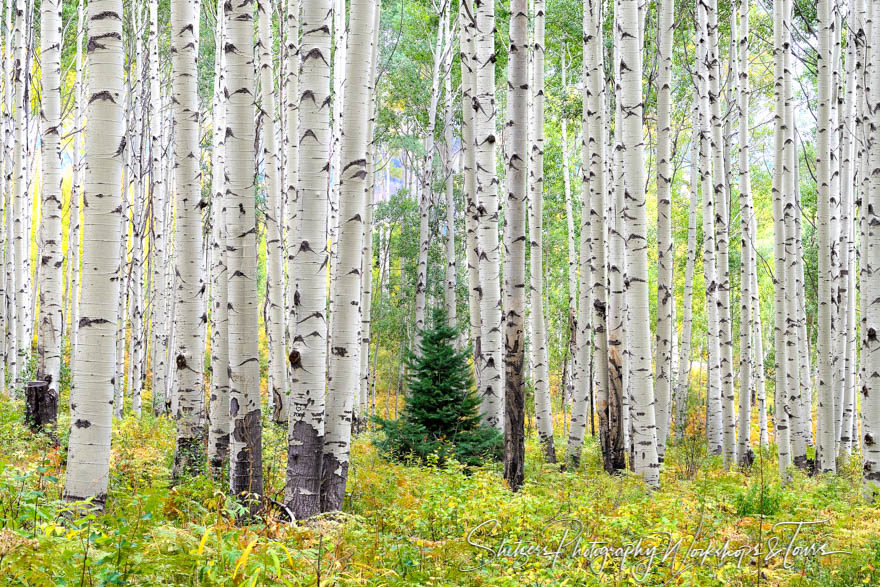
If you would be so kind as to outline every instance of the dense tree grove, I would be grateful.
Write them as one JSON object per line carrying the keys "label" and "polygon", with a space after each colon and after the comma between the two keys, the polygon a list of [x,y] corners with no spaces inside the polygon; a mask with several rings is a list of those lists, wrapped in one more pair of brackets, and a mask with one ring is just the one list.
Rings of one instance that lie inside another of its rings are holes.
{"label": "dense tree grove", "polygon": [[[406,397],[428,401],[430,365],[415,355],[441,333],[468,372],[455,374],[466,413],[504,437],[503,478],[513,493],[530,481],[526,458],[576,474],[593,436],[608,475],[631,469],[649,488],[660,488],[672,447],[695,442],[725,470],[747,472],[758,458],[774,461],[783,484],[797,471],[835,477],[855,458],[861,465],[861,492],[868,503],[880,495],[880,296],[880,217],[880,30],[879,0],[510,0],[419,0],[408,2],[369,0],[0,0],[0,392],[18,402],[29,380],[46,381],[64,416],[64,500],[105,506],[112,493],[114,438],[126,418],[170,420],[176,432],[171,479],[176,483],[203,474],[226,486],[243,523],[273,507],[295,521],[346,509],[355,438],[414,413]],[[262,437],[279,426],[286,432],[285,449],[269,458]],[[284,491],[268,490],[280,470]]]}

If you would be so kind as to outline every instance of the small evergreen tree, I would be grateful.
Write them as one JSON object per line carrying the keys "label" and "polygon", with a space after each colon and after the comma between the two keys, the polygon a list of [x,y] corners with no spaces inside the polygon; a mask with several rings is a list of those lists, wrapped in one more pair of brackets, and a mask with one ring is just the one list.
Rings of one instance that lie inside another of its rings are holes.
{"label": "small evergreen tree", "polygon": [[434,454],[441,463],[451,457],[469,466],[479,466],[489,459],[500,460],[503,450],[503,438],[498,431],[482,424],[479,412],[479,401],[474,390],[474,379],[468,361],[470,349],[456,350],[454,344],[458,332],[448,325],[446,314],[441,308],[433,314],[433,328],[423,331],[418,355],[410,350],[405,358],[408,369],[406,402],[399,420],[388,420],[377,417],[372,418],[386,435],[375,443],[385,456],[400,461],[415,458],[424,463]]}

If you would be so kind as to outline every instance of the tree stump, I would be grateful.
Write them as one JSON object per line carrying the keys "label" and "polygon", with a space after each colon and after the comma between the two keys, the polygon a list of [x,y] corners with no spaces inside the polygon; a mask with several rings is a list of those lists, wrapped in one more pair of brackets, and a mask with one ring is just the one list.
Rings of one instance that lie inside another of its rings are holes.
{"label": "tree stump", "polygon": [[57,421],[58,403],[58,396],[57,391],[49,389],[49,382],[39,380],[29,382],[26,387],[25,394],[25,421],[33,431],[51,431]]}

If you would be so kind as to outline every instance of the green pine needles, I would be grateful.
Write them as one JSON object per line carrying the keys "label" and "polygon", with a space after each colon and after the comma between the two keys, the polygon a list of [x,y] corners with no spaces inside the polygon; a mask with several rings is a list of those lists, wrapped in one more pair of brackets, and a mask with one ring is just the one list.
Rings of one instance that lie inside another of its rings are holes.
{"label": "green pine needles", "polygon": [[446,313],[442,310],[434,310],[433,327],[423,331],[419,353],[408,352],[406,357],[408,393],[401,417],[396,420],[388,420],[377,417],[372,418],[384,433],[384,438],[376,441],[376,445],[387,458],[400,461],[416,460],[426,463],[435,459],[441,464],[451,458],[469,466],[479,466],[489,459],[500,460],[503,452],[503,437],[498,431],[482,423],[479,411],[480,402],[474,391],[474,380],[468,360],[471,353],[470,349],[456,350],[454,342],[457,337],[457,331],[448,325]]}

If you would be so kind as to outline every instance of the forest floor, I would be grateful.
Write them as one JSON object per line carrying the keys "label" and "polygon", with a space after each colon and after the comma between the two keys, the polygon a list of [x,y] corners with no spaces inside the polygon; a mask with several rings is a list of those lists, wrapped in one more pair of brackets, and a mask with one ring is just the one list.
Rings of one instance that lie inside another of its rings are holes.
{"label": "forest floor", "polygon": [[[781,487],[774,462],[766,450],[748,472],[724,472],[717,458],[705,458],[701,436],[695,433],[668,451],[659,490],[649,491],[634,474],[610,476],[601,471],[596,440],[588,438],[581,467],[571,472],[543,462],[533,429],[527,447],[526,484],[516,495],[506,489],[498,463],[469,473],[454,465],[443,467],[404,466],[383,461],[370,442],[370,433],[360,434],[354,443],[345,512],[306,523],[290,524],[278,510],[245,527],[235,524],[235,507],[226,496],[223,484],[201,476],[171,487],[169,480],[174,448],[174,423],[166,419],[125,417],[114,429],[110,492],[104,514],[76,517],[64,514],[69,506],[61,501],[68,415],[63,409],[59,423],[61,448],[54,448],[44,435],[30,433],[23,424],[22,404],[0,398],[0,576],[6,585],[180,584],[185,585],[423,585],[700,584],[835,585],[880,584],[880,507],[865,504],[860,495],[859,465],[855,458],[840,476],[811,478],[797,471],[789,483]],[[268,423],[263,437],[267,494],[280,501],[283,495],[286,431]],[[563,434],[557,434],[557,449],[563,445]]]}

